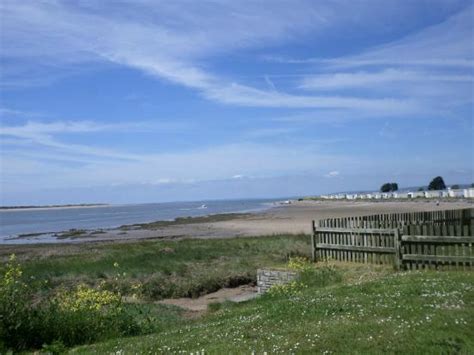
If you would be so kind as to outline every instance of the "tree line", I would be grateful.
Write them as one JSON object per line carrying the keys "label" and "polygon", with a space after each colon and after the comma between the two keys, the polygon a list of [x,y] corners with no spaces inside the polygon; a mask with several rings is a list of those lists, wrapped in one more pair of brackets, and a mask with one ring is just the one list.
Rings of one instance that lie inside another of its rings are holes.
{"label": "tree line", "polygon": [[[441,176],[437,176],[431,180],[428,186],[428,190],[442,190],[446,189],[446,185],[443,178]],[[398,184],[393,182],[389,182],[391,183],[385,183],[381,186],[380,191],[384,193],[397,191],[398,189]],[[453,185],[452,188],[454,189],[458,189],[460,185]],[[423,187],[422,189],[421,187],[419,191],[423,191]]]}

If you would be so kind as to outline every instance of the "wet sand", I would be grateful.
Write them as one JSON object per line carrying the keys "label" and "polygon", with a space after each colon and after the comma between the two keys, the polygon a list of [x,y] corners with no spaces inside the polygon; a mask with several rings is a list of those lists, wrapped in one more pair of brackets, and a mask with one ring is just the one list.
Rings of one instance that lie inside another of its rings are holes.
{"label": "wet sand", "polygon": [[[57,242],[68,243],[95,244],[95,242],[123,242],[148,239],[204,238],[224,238],[281,234],[311,234],[311,221],[319,219],[387,213],[425,211],[474,207],[473,201],[443,202],[437,206],[435,201],[372,202],[366,201],[294,201],[289,205],[281,205],[259,213],[229,215],[225,218],[211,217],[203,222],[195,223],[191,220],[184,223],[178,223],[170,225],[130,226],[126,228],[95,230],[87,231],[83,234],[68,238],[63,238]],[[7,248],[4,244],[1,248]]]}
{"label": "wet sand", "polygon": [[474,204],[466,202],[452,202],[442,203],[438,206],[434,202],[352,202],[296,201],[289,205],[278,206],[265,212],[252,214],[225,221],[191,224],[175,225],[152,230],[142,229],[126,231],[127,234],[120,234],[124,231],[110,230],[97,237],[106,239],[167,238],[180,238],[184,237],[205,238],[224,238],[240,236],[256,236],[278,234],[310,234],[312,220],[350,216],[356,216],[383,213],[389,213],[419,211],[425,211],[474,207]]}

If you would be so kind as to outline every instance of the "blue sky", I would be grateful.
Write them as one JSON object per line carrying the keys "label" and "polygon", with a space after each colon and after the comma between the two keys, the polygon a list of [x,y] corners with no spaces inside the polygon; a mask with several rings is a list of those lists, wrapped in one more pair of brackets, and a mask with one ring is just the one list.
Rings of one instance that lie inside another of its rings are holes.
{"label": "blue sky", "polygon": [[1,2],[0,41],[1,90],[0,103],[1,202],[5,205],[24,204],[107,202],[115,203],[228,198],[295,196],[345,190],[376,189],[384,182],[395,181],[401,186],[426,185],[433,176],[442,175],[448,184],[473,182],[474,9],[472,1],[388,1],[275,1],[148,1],[5,1]]}

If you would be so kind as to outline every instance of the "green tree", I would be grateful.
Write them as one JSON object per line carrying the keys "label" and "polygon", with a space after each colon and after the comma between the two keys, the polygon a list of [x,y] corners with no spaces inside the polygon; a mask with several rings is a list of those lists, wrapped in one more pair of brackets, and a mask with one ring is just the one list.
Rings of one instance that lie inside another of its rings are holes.
{"label": "green tree", "polygon": [[429,190],[442,190],[446,189],[446,186],[444,181],[442,177],[441,176],[437,176],[431,181],[428,187]]}
{"label": "green tree", "polygon": [[398,184],[396,183],[384,183],[380,189],[380,191],[385,193],[388,192],[397,191],[398,189]]}
{"label": "green tree", "polygon": [[460,186],[457,184],[453,185],[452,184],[451,189],[457,190],[455,189],[460,189]]}
{"label": "green tree", "polygon": [[420,192],[424,191],[424,189],[425,188],[421,187],[417,190]]}

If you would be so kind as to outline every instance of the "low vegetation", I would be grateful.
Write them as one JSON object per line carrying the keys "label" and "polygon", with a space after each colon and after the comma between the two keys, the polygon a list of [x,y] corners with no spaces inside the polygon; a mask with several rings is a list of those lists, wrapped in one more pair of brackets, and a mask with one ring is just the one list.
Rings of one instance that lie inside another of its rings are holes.
{"label": "low vegetation", "polygon": [[252,238],[242,238],[203,240],[147,241],[132,243],[112,244],[78,247],[63,247],[64,255],[59,251],[54,256],[50,246],[37,247],[26,255],[19,254],[19,258],[24,260],[24,273],[27,278],[46,281],[41,287],[46,291],[62,287],[73,287],[80,282],[93,287],[99,286],[109,290],[119,290],[123,295],[134,296],[150,300],[158,300],[164,298],[195,297],[215,291],[223,287],[229,287],[256,282],[256,269],[262,265],[271,266],[284,264],[291,255],[309,256],[309,237],[304,235],[278,236]]}
{"label": "low vegetation", "polygon": [[156,221],[147,223],[143,223],[128,225],[124,225],[119,228],[123,230],[138,229],[142,229],[153,230],[176,225],[194,224],[203,223],[209,223],[226,221],[253,216],[249,213],[224,213],[222,214],[215,214],[206,216],[188,217],[178,217],[173,220],[169,221]]}
{"label": "low vegetation", "polygon": [[[167,353],[191,352],[220,353],[228,352],[263,353],[378,353],[382,352],[413,353],[472,353],[474,349],[474,273],[466,271],[432,272],[394,272],[392,268],[378,265],[350,264],[331,262],[314,265],[308,262],[309,236],[272,236],[263,238],[244,238],[212,240],[151,241],[132,243],[56,247],[51,250],[41,246],[28,249],[28,253],[9,260],[1,253],[5,263],[0,275],[0,351],[38,349],[51,353],[70,351],[77,353]],[[300,272],[301,278],[287,285],[276,287],[260,298],[240,304],[226,303],[212,305],[205,316],[190,319],[188,312],[176,307],[157,304],[153,301],[165,297],[196,296],[213,291],[220,287],[255,282],[256,269],[263,266],[286,267]]]}
{"label": "low vegetation", "polygon": [[100,287],[93,288],[81,283],[70,289],[62,288],[45,295],[41,293],[41,284],[48,283],[25,278],[21,267],[17,262],[13,254],[5,266],[0,283],[0,354],[10,349],[21,350],[36,348],[42,348],[54,352],[60,352],[63,348],[77,344],[90,343],[100,339],[115,337],[143,334],[158,329],[150,317],[143,317],[138,306],[124,304],[120,292],[105,290]]}
{"label": "low vegetation", "polygon": [[314,282],[303,288],[289,289],[285,292],[270,293],[256,300],[241,304],[226,304],[217,307],[212,314],[190,324],[173,327],[161,333],[133,338],[111,340],[103,343],[74,349],[73,353],[203,353],[265,353],[355,353],[368,354],[391,353],[423,353],[430,354],[459,353],[474,353],[474,274],[466,272],[419,272],[389,273],[379,270],[376,277],[361,281],[348,281],[338,282],[335,273],[340,273],[343,281],[345,269],[337,266],[332,270],[325,267],[314,273],[327,281],[323,287]]}

